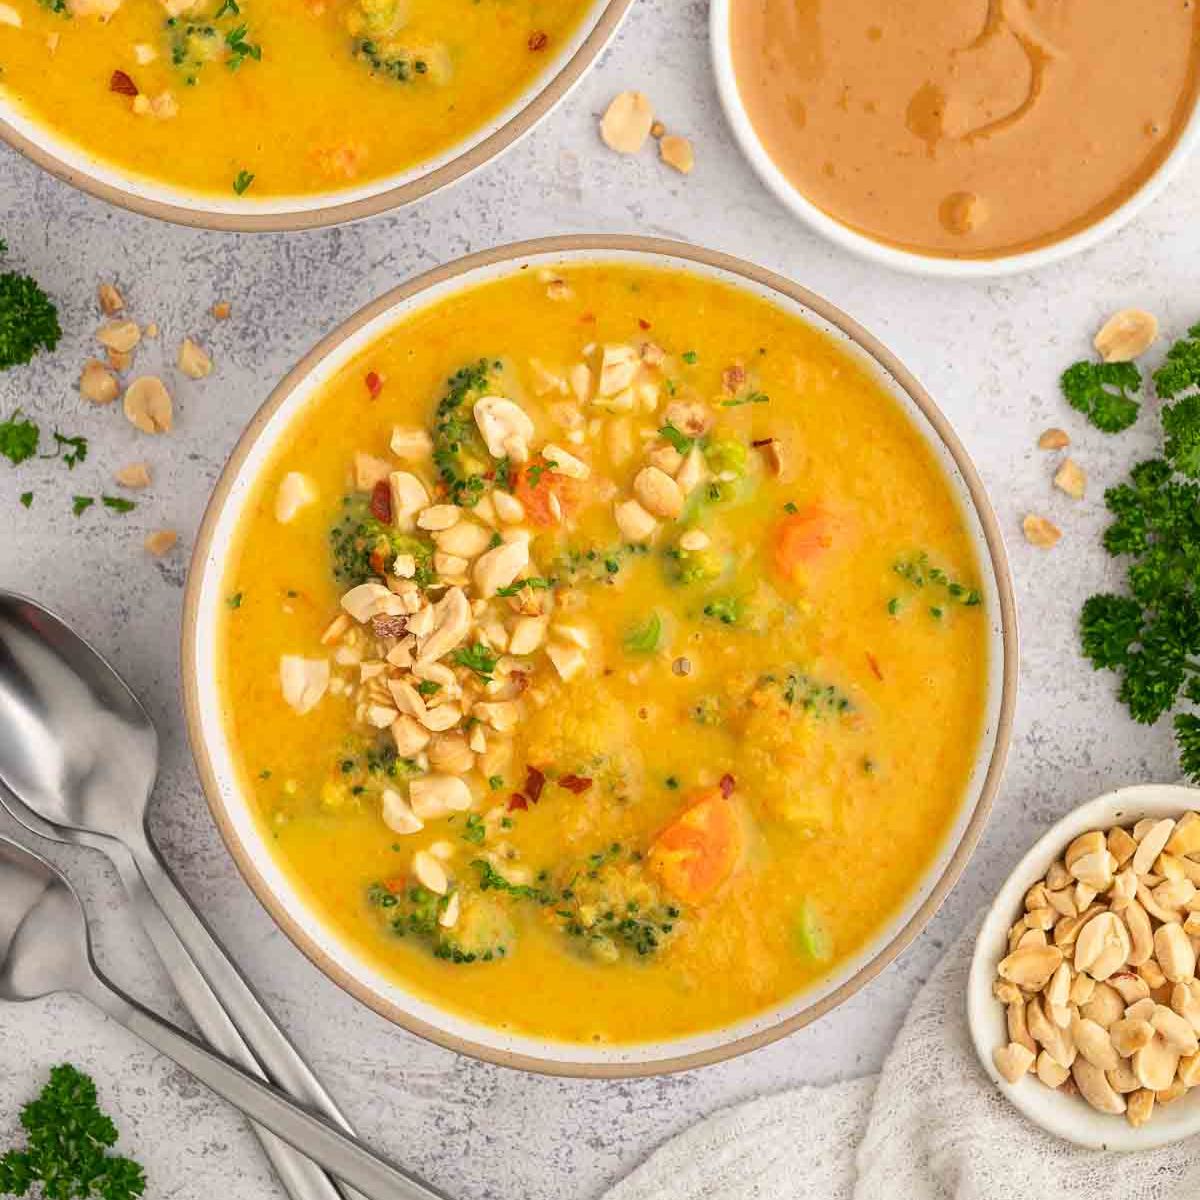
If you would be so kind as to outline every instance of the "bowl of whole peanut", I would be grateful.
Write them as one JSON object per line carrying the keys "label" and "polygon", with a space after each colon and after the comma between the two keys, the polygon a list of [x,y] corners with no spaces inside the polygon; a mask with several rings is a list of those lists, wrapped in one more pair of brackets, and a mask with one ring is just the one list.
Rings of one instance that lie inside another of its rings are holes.
{"label": "bowl of whole peanut", "polygon": [[1150,785],[1119,790],[1081,807],[1051,829],[1023,859],[1001,891],[981,928],[971,972],[968,1007],[973,1040],[985,1070],[1020,1110],[1049,1131],[1082,1145],[1110,1149],[1145,1149],[1200,1132],[1200,837],[1200,790]]}

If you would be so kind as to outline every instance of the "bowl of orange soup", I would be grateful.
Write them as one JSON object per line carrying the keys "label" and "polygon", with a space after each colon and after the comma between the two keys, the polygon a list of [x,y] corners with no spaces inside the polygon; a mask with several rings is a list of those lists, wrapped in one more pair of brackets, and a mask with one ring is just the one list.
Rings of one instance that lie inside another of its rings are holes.
{"label": "bowl of orange soup", "polygon": [[618,1076],[701,1065],[768,1042],[830,1010],[883,968],[929,919],[965,864],[985,819],[1009,742],[1017,648],[1010,580],[996,522],[970,460],[925,391],[878,342],[830,304],[782,278],[724,255],[645,238],[561,238],[478,254],[391,291],[317,346],[277,388],[245,432],[218,484],[193,555],[182,660],[190,735],[213,813],[242,872],[282,928],[334,980],[391,1020],[441,1043],[496,1062],[552,1072]]}
{"label": "bowl of orange soup", "polygon": [[1034,268],[1087,248],[1112,233],[1158,195],[1200,137],[1195,101],[1200,60],[1200,7],[1191,0],[1058,0],[1039,4],[1019,0],[713,0],[710,31],[714,69],[726,114],[744,152],[763,181],[788,208],[830,240],[877,262],[926,274],[974,277]]}
{"label": "bowl of orange soup", "polygon": [[158,218],[211,228],[249,230],[297,229],[356,219],[410,202],[473,171],[515,142],[562,99],[614,33],[631,0],[5,0],[0,5],[0,137],[58,177],[106,200]]}

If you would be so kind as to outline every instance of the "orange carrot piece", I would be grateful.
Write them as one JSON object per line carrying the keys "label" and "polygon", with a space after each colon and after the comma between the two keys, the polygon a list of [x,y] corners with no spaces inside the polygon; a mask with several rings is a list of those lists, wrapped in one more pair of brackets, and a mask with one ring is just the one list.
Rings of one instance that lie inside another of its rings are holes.
{"label": "orange carrot piece", "polygon": [[661,832],[649,851],[649,864],[667,890],[687,904],[699,904],[714,894],[733,873],[741,850],[741,836],[736,812],[732,803],[717,787],[694,793],[687,808]]}
{"label": "orange carrot piece", "polygon": [[817,559],[834,544],[834,522],[830,513],[819,504],[810,504],[784,517],[776,526],[773,536],[774,563],[777,571],[786,577],[792,577],[798,568]]}

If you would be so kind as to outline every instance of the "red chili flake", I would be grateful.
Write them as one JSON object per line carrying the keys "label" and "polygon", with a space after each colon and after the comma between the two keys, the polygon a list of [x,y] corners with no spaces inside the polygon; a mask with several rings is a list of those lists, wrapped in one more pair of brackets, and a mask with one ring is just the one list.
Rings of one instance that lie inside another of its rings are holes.
{"label": "red chili flake", "polygon": [[388,481],[382,480],[376,483],[372,491],[369,506],[372,515],[381,522],[387,524],[391,522],[392,516],[391,494]]}
{"label": "red chili flake", "polygon": [[558,779],[559,785],[577,795],[586,791],[592,787],[593,783],[592,778],[569,774]]}
{"label": "red chili flake", "polygon": [[373,630],[376,637],[385,638],[401,638],[407,633],[407,617],[400,615],[387,616],[383,615],[376,615],[372,620]]}
{"label": "red chili flake", "polygon": [[652,328],[651,323],[641,318],[638,318],[638,325],[643,331],[647,331]]}
{"label": "red chili flake", "polygon": [[527,776],[524,789],[525,793],[534,804],[538,803],[545,784],[545,778],[544,773],[530,765],[527,769]]}
{"label": "red chili flake", "polygon": [[528,49],[533,52],[537,52],[543,50],[548,43],[549,39],[547,34],[543,31],[536,31],[530,34],[528,41]]}
{"label": "red chili flake", "polygon": [[580,317],[580,322],[587,324],[594,324],[596,320],[595,313],[587,312]]}
{"label": "red chili flake", "polygon": [[369,563],[374,573],[379,576],[385,575],[387,566],[387,558],[385,553],[380,550],[373,550],[369,557]]}
{"label": "red chili flake", "polygon": [[368,372],[365,378],[365,383],[368,391],[372,399],[377,398],[381,392],[383,387],[383,381],[381,376],[374,370]]}
{"label": "red chili flake", "polygon": [[869,666],[872,672],[878,680],[882,681],[884,677],[877,659],[871,652],[867,651],[866,656]]}
{"label": "red chili flake", "polygon": [[773,438],[766,438],[752,441],[752,446],[755,448],[760,448],[768,446],[774,443],[775,439]]}
{"label": "red chili flake", "polygon": [[137,96],[140,90],[128,74],[120,70],[114,70],[110,79],[109,90],[115,93],[128,96]]}
{"label": "red chili flake", "polygon": [[736,783],[735,779],[732,775],[727,773],[720,778],[719,785],[720,791],[725,798],[729,797],[735,789]]}
{"label": "red chili flake", "polygon": [[390,893],[394,895],[404,891],[407,886],[407,879],[403,876],[398,876],[383,881],[381,886]]}
{"label": "red chili flake", "polygon": [[526,796],[520,793],[513,793],[508,803],[507,808],[508,811],[526,811],[529,806],[529,802]]}

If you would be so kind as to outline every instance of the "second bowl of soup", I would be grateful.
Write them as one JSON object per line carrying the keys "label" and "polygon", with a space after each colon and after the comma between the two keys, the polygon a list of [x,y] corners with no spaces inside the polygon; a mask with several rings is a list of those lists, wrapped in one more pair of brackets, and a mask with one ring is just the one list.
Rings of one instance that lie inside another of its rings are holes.
{"label": "second bowl of soup", "polygon": [[463,1051],[544,1070],[621,1074],[698,1064],[765,1042],[827,1010],[883,967],[933,913],[977,839],[1007,746],[1016,645],[1007,568],[993,517],[973,469],[933,404],[888,353],[835,309],[784,280],[719,255],[638,239],[568,239],[480,255],[386,296],[315,350],[279,388],[245,434],[218,487],[193,559],[184,650],[190,730],[212,807],[243,872],[295,941],[339,982],[390,1018]]}
{"label": "second bowl of soup", "polygon": [[631,0],[6,0],[0,7],[0,137],[67,181],[115,203],[158,217],[211,228],[292,229],[351,220],[409,202],[466,175],[508,147],[561,99],[614,33]]}

